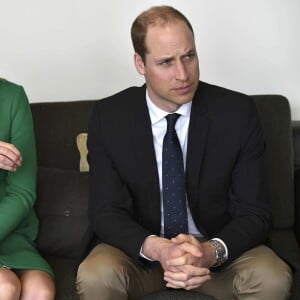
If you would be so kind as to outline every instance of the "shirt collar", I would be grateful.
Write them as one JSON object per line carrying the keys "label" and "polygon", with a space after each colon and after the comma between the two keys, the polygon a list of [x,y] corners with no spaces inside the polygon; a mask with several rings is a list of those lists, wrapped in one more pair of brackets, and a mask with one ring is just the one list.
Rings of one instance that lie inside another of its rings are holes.
{"label": "shirt collar", "polygon": [[[146,100],[149,112],[151,123],[153,125],[157,123],[166,117],[169,113],[163,110],[158,107],[151,101],[147,90],[146,91]],[[191,108],[192,102],[192,100],[190,100],[190,101],[186,103],[181,105],[174,113],[177,113],[188,118],[190,117]]]}

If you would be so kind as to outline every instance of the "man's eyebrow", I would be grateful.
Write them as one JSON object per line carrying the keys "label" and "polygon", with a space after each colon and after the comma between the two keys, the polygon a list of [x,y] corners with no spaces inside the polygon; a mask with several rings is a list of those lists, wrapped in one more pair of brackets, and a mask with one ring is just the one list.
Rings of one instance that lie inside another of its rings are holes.
{"label": "man's eyebrow", "polygon": [[183,57],[187,55],[194,54],[196,53],[196,49],[193,48],[189,50],[180,57]]}
{"label": "man's eyebrow", "polygon": [[[155,60],[157,62],[171,61],[175,59],[174,56],[164,56],[166,57],[162,57]],[[186,56],[189,55],[194,54],[196,53],[196,49],[194,48],[192,48],[190,49],[180,56],[181,58]]]}
{"label": "man's eyebrow", "polygon": [[159,62],[170,61],[174,60],[174,57],[172,56],[165,56],[167,57],[162,57],[157,59],[156,62]]}

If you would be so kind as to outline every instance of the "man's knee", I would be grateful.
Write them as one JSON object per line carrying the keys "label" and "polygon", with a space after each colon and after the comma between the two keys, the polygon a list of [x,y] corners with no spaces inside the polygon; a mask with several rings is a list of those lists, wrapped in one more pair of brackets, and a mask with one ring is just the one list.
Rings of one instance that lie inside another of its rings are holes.
{"label": "man's knee", "polygon": [[[277,256],[269,249],[265,247],[259,255],[253,259],[249,257],[249,263],[245,263],[246,267],[237,270],[233,283],[234,294],[239,295],[238,299],[243,299],[242,295],[252,294],[253,295],[257,294],[257,299],[287,299],[289,295],[292,282],[292,272],[289,266]],[[273,294],[275,298],[270,298]]]}
{"label": "man's knee", "polygon": [[93,265],[88,262],[83,261],[80,265],[78,269],[77,279],[79,282],[83,282],[85,284],[94,285],[98,285],[104,283],[108,285],[113,282],[118,281],[122,281],[122,277],[124,276],[124,269],[121,265],[111,264],[108,262],[106,262],[97,267],[97,266]]}
{"label": "man's knee", "polygon": [[81,295],[83,299],[96,299],[91,295],[107,294],[118,295],[118,299],[122,299],[120,296],[126,294],[126,283],[125,266],[122,265],[120,261],[108,255],[106,256],[105,254],[100,256],[94,257],[87,257],[80,265],[78,269],[77,276],[77,288],[79,295]]}

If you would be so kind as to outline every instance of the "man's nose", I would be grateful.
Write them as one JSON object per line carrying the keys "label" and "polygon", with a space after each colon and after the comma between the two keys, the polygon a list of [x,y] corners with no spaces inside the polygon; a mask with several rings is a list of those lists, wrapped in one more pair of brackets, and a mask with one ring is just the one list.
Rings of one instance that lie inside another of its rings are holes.
{"label": "man's nose", "polygon": [[186,67],[183,62],[178,62],[176,65],[176,78],[177,80],[186,81],[188,77],[188,73]]}

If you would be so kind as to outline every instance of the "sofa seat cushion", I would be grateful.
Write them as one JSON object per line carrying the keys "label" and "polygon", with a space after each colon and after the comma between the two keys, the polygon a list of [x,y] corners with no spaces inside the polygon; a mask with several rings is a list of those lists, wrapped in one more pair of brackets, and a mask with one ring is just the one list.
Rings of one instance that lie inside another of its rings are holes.
{"label": "sofa seat cushion", "polygon": [[38,247],[43,254],[52,255],[69,258],[77,258],[80,249],[81,243],[88,226],[87,210],[88,198],[88,173],[80,173],[79,171],[65,170],[39,167],[38,171],[37,188],[37,198],[36,209],[40,222],[40,227],[38,239]]}
{"label": "sofa seat cushion", "polygon": [[79,298],[76,291],[76,266],[73,259],[60,258],[53,256],[44,256],[53,269],[56,279],[56,291],[55,300],[78,300]]}

